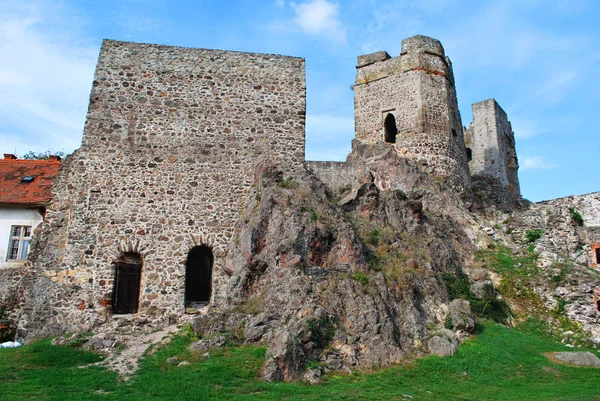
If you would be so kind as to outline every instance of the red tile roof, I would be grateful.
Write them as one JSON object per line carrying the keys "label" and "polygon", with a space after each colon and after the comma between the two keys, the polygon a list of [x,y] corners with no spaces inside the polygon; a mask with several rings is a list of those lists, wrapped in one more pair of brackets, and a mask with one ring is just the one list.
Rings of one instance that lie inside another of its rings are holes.
{"label": "red tile roof", "polygon": [[[57,175],[61,164],[60,160],[36,160],[14,159],[5,157],[5,159],[0,159],[0,204],[22,205],[33,206],[41,206],[46,202],[50,201],[52,197],[51,189],[53,180]],[[33,180],[29,182],[23,181],[23,177],[33,177]]]}

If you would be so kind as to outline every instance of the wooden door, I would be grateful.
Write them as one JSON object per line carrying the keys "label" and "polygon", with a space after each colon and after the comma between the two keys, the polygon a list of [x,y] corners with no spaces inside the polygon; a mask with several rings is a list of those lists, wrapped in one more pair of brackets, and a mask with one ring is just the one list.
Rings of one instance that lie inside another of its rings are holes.
{"label": "wooden door", "polygon": [[141,264],[134,264],[130,263],[116,262],[115,265],[115,280],[113,294],[113,314],[121,314],[136,313],[138,309],[141,275]]}

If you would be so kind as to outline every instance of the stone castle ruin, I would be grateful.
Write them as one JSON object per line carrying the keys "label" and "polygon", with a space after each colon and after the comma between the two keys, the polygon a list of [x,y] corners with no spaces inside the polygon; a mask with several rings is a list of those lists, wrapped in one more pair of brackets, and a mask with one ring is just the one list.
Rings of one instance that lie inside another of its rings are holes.
{"label": "stone castle ruin", "polygon": [[[336,191],[360,170],[356,162],[307,162],[304,157],[305,139],[306,89],[304,60],[295,57],[131,43],[105,40],[100,51],[81,147],[65,160],[54,186],[54,199],[48,206],[45,222],[39,229],[19,292],[19,335],[37,337],[93,329],[100,326],[121,327],[152,321],[164,325],[208,305],[216,307],[228,303],[228,281],[232,270],[225,261],[239,221],[247,206],[247,195],[255,183],[255,166],[260,161],[312,172],[323,184]],[[509,209],[521,204],[514,136],[506,115],[493,98],[473,105],[473,122],[465,131],[459,112],[451,63],[440,42],[422,35],[404,39],[398,58],[382,52],[359,56],[355,85],[355,142],[368,146],[388,146],[408,161],[410,167],[446,183],[457,196],[469,202],[479,181],[495,187],[493,203]]]}

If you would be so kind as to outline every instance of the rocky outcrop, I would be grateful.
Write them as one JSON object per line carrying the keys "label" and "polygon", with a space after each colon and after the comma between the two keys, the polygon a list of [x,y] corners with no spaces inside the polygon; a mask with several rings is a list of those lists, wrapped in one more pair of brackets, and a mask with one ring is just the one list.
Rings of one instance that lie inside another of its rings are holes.
{"label": "rocky outcrop", "polygon": [[[475,323],[467,301],[451,303],[441,274],[454,274],[461,269],[472,250],[470,240],[459,224],[447,214],[437,213],[426,207],[434,192],[426,189],[440,185],[416,170],[411,170],[395,152],[383,152],[357,175],[351,189],[343,196],[336,196],[310,172],[302,169],[289,172],[267,164],[259,168],[225,261],[225,271],[230,277],[226,298],[217,303],[229,305],[229,312],[214,312],[200,318],[195,325],[196,332],[207,339],[235,331],[243,332],[242,339],[247,342],[266,341],[270,343],[263,374],[266,380],[295,380],[303,375],[307,359],[320,361],[329,369],[350,370],[349,366],[371,367],[387,365],[401,360],[408,354],[422,354],[430,350],[422,344],[442,327],[450,313],[457,331],[473,332]],[[447,209],[458,213],[461,200],[437,195],[453,206]],[[461,337],[448,330],[454,349]],[[389,169],[404,169],[403,175]],[[391,177],[401,177],[402,181],[394,181]]]}

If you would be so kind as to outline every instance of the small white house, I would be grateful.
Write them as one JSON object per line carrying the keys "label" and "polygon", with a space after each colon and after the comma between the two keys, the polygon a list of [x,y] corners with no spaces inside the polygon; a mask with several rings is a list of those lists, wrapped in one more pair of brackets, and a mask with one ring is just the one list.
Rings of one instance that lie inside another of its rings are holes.
{"label": "small white house", "polygon": [[33,231],[44,219],[45,205],[52,197],[52,183],[60,168],[60,156],[51,156],[49,160],[33,160],[19,159],[15,156],[10,154],[4,154],[4,159],[0,159],[0,268],[4,268],[14,266],[26,260]]}

